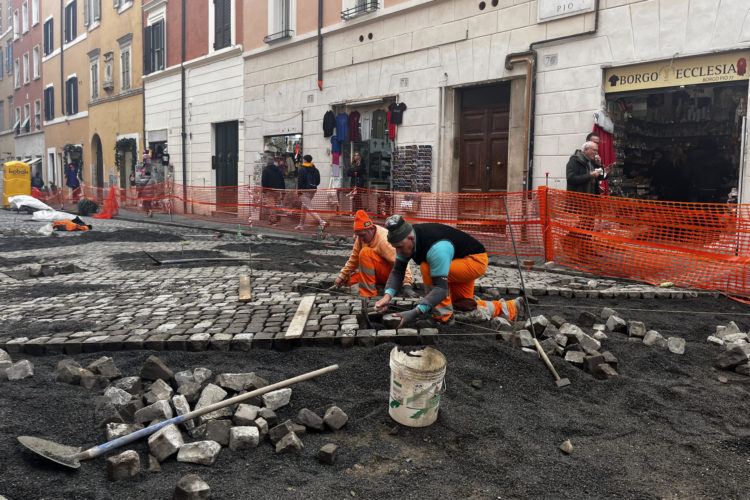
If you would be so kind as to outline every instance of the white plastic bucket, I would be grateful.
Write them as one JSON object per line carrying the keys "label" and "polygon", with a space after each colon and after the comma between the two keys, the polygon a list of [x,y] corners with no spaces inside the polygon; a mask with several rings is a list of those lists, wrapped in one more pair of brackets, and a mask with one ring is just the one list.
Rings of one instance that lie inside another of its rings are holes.
{"label": "white plastic bucket", "polygon": [[391,370],[389,414],[398,423],[413,427],[423,427],[432,424],[437,418],[441,394],[446,390],[444,381],[446,366],[446,360],[443,354],[430,347],[408,354],[394,347],[390,354],[390,366]]}

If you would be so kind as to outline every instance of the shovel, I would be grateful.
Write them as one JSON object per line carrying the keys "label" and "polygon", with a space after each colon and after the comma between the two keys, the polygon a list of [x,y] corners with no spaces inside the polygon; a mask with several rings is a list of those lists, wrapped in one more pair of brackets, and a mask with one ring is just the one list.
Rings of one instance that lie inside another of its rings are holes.
{"label": "shovel", "polygon": [[147,436],[170,424],[177,424],[257,396],[337,370],[339,366],[335,364],[260,388],[255,390],[173,418],[153,425],[84,451],[79,447],[74,447],[63,445],[41,438],[30,436],[19,436],[18,441],[29,450],[47,459],[67,467],[76,469],[80,467],[80,461],[95,458],[111,450],[130,443]]}

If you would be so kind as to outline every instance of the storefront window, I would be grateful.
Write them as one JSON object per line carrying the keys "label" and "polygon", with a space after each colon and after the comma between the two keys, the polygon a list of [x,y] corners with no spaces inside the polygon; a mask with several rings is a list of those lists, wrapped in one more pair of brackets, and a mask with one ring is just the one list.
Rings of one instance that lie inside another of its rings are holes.
{"label": "storefront window", "polygon": [[302,134],[291,134],[289,135],[277,135],[264,137],[264,152],[263,165],[272,162],[281,167],[284,173],[287,190],[296,187],[296,171],[302,161]]}

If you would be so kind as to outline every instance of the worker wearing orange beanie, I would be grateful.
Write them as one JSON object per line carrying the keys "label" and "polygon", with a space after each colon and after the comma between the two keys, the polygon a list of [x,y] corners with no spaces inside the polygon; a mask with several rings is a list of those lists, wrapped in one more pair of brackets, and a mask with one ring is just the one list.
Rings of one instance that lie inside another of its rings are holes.
{"label": "worker wearing orange beanie", "polygon": [[[347,262],[340,272],[334,284],[337,288],[358,283],[360,296],[367,298],[377,296],[377,285],[384,286],[392,270],[396,257],[396,251],[387,240],[388,231],[384,227],[375,225],[364,210],[358,210],[355,215],[354,226],[355,239],[352,252]],[[412,287],[413,279],[411,272],[407,267],[403,281],[403,289],[404,295],[412,297],[418,296]]]}

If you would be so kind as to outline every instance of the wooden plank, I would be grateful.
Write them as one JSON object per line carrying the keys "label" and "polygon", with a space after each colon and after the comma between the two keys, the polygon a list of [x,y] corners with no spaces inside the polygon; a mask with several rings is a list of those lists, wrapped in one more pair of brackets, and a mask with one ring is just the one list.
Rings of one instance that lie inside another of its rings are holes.
{"label": "wooden plank", "polygon": [[247,302],[251,300],[251,289],[250,276],[246,275],[241,275],[239,282],[239,302]]}
{"label": "wooden plank", "polygon": [[308,295],[303,297],[285,335],[285,339],[293,338],[297,338],[301,337],[309,315],[314,304],[315,299],[315,295]]}

